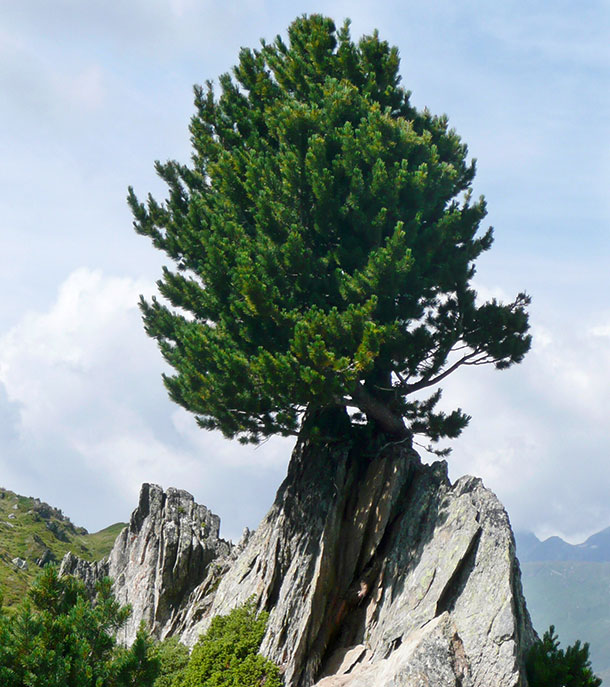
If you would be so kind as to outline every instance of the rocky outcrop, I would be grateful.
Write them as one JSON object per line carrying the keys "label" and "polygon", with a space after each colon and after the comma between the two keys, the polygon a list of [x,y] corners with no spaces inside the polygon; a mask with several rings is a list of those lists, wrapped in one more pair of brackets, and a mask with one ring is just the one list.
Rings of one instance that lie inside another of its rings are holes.
{"label": "rocky outcrop", "polygon": [[271,613],[261,652],[282,666],[287,687],[361,687],[414,686],[513,687],[525,684],[522,658],[535,637],[522,594],[519,568],[507,514],[493,493],[484,488],[480,480],[468,476],[450,484],[445,461],[424,466],[411,447],[398,443],[377,447],[356,435],[349,443],[298,443],[286,478],[267,517],[221,581],[208,614],[181,634],[184,642],[192,644],[214,615],[226,613],[253,595],[260,606]]}
{"label": "rocky outcrop", "polygon": [[191,646],[216,614],[225,614],[251,597],[270,614],[261,652],[281,666],[288,687],[525,687],[524,654],[535,638],[522,593],[519,567],[508,517],[499,500],[476,478],[464,477],[451,485],[444,460],[425,466],[407,442],[390,443],[356,428],[348,440],[299,441],[273,506],[255,533],[246,532],[236,548],[218,538],[219,519],[185,492],[144,484],[137,509],[106,560],[94,565],[66,556],[61,570],[76,573],[92,586],[103,574],[113,577],[118,600],[132,604],[135,614],[121,640],[132,641],[141,619],[157,637],[176,635]]}
{"label": "rocky outcrop", "polygon": [[105,558],[100,561],[93,562],[84,560],[76,556],[72,552],[68,552],[63,558],[60,565],[59,575],[69,574],[79,578],[84,582],[91,595],[94,595],[97,582],[104,577],[109,576],[109,559]]}
{"label": "rocky outcrop", "polygon": [[82,535],[88,533],[86,529],[82,527],[76,527],[61,510],[53,507],[37,498],[32,499],[32,506],[28,513],[32,515],[38,521],[42,520],[46,521],[47,528],[59,539],[63,541],[68,541],[69,534],[78,534]]}
{"label": "rocky outcrop", "polygon": [[119,535],[108,558],[96,563],[89,563],[69,554],[63,559],[60,572],[80,576],[91,590],[102,576],[110,576],[114,581],[115,596],[121,604],[129,603],[133,610],[131,618],[119,637],[122,642],[131,643],[142,620],[156,637],[161,638],[174,633],[176,625],[180,626],[194,602],[192,595],[197,590],[197,599],[201,608],[210,606],[205,593],[215,589],[219,577],[226,569],[230,560],[231,544],[219,538],[220,519],[204,506],[195,503],[193,497],[185,491],[171,488],[165,492],[157,485],[143,484],[138,506],[132,515],[129,524]]}
{"label": "rocky outcrop", "polygon": [[14,557],[11,562],[19,569],[23,570],[27,570],[28,569],[28,565],[26,560],[22,558],[18,557]]}

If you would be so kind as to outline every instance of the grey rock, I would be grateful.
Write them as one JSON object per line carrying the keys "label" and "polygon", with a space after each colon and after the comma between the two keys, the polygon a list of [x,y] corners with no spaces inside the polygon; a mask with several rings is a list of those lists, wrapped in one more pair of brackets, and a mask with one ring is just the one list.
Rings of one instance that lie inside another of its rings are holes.
{"label": "grey rock", "polygon": [[522,593],[519,568],[508,516],[494,494],[485,488],[479,479],[465,477],[451,485],[445,461],[423,466],[416,453],[406,445],[392,444],[373,450],[355,440],[347,444],[297,444],[286,478],[272,508],[235,562],[222,578],[208,611],[182,632],[182,641],[191,645],[216,614],[225,614],[254,595],[259,607],[271,613],[261,652],[282,667],[287,687],[333,686],[406,687],[429,685],[436,687],[515,687],[525,684],[523,656],[535,638]]}
{"label": "grey rock", "polygon": [[81,579],[85,584],[90,594],[94,595],[97,582],[103,578],[109,575],[109,562],[107,558],[94,562],[86,561],[76,556],[71,552],[68,552],[61,561],[59,575],[72,575]]}
{"label": "grey rock", "polygon": [[45,548],[42,554],[36,561],[36,566],[43,567],[48,564],[56,562],[56,557],[54,553],[49,549]]}
{"label": "grey rock", "polygon": [[60,570],[79,575],[91,589],[104,574],[113,577],[118,600],[132,605],[135,614],[119,639],[130,644],[142,619],[158,638],[175,635],[191,646],[216,614],[225,614],[251,597],[270,614],[261,652],[282,667],[286,687],[525,687],[524,654],[536,639],[522,594],[520,572],[508,516],[497,499],[477,478],[464,477],[451,485],[444,460],[425,466],[411,447],[397,442],[375,447],[356,436],[348,442],[320,443],[299,442],[272,508],[255,533],[246,530],[236,548],[218,538],[219,519],[185,492],[145,484],[129,525],[119,536],[108,559],[92,565],[68,554]]}
{"label": "grey rock", "polygon": [[[69,541],[68,533],[64,524],[55,520],[47,520],[45,523],[46,528],[53,534],[55,538],[61,541],[65,542]],[[72,527],[68,528],[73,531]]]}
{"label": "grey rock", "polygon": [[195,503],[192,495],[185,491],[170,488],[165,492],[157,485],[143,484],[138,506],[132,515],[129,524],[119,535],[108,558],[93,564],[82,560],[71,554],[64,557],[60,570],[61,574],[73,574],[83,579],[89,588],[93,589],[97,580],[104,576],[110,576],[114,581],[114,591],[118,602],[132,605],[132,616],[118,639],[128,645],[134,640],[139,625],[142,620],[155,637],[161,638],[174,633],[196,602],[202,602],[217,588],[216,576],[224,571],[230,560],[231,544],[219,538],[220,519],[204,506]]}
{"label": "grey rock", "polygon": [[17,516],[13,513],[10,513],[8,516],[9,519],[15,519],[16,517]]}
{"label": "grey rock", "polygon": [[390,685],[405,687],[428,687],[432,685],[440,687],[471,687],[473,683],[468,662],[463,645],[446,611],[413,633],[386,658],[373,662],[361,645],[347,654],[335,674],[322,678],[315,687],[386,687]]}
{"label": "grey rock", "polygon": [[[195,588],[181,607],[174,615],[171,621],[166,628],[164,636],[191,636],[191,628],[199,628],[203,619],[209,618],[213,601],[220,581],[230,568],[231,564],[234,560],[232,553],[228,555],[221,555],[210,563],[204,578]],[[200,633],[196,630],[189,644],[194,644]]]}
{"label": "grey rock", "polygon": [[40,499],[34,499],[32,510],[36,513],[43,519],[47,520],[51,518],[55,518],[58,520],[67,520],[60,509],[55,508],[44,502],[40,501]]}
{"label": "grey rock", "polygon": [[18,568],[23,570],[27,570],[28,569],[28,565],[26,560],[22,558],[18,557],[16,557],[12,559],[12,563]]}

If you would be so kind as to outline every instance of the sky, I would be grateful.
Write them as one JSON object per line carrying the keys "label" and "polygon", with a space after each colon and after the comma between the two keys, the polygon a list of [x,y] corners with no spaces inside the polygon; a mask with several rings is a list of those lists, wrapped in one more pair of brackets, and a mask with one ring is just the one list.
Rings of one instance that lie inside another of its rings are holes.
{"label": "sky", "polygon": [[272,439],[259,447],[244,447],[196,427],[193,417],[168,401],[160,376],[164,366],[154,342],[145,336],[137,306],[139,294],[152,295],[165,257],[134,232],[125,199],[128,185],[162,200],[166,191],[152,169],[155,160],[190,161],[188,122],[194,110],[192,87],[231,69],[241,46],[258,47],[260,37],[272,41],[299,14],[321,12],[340,22],[351,17],[354,38],[379,28],[380,36],[400,49],[402,78],[415,106],[446,114],[477,160],[476,193],[486,197],[496,240],[491,250],[479,259],[475,283],[480,295],[511,300],[521,289],[530,293],[533,347],[523,363],[504,372],[475,367],[451,376],[443,386],[446,408],[461,406],[473,419],[448,458],[452,480],[465,473],[480,476],[505,504],[515,528],[532,530],[542,538],[557,533],[574,543],[610,524],[610,306],[608,302],[610,245],[610,1],[531,1],[331,2],[243,0],[221,3],[204,0],[24,0],[0,0],[0,443],[0,486],[46,500],[92,531],[130,516],[143,481],[184,488],[222,517],[222,534],[237,541],[244,526],[256,528],[284,477],[293,441]]}

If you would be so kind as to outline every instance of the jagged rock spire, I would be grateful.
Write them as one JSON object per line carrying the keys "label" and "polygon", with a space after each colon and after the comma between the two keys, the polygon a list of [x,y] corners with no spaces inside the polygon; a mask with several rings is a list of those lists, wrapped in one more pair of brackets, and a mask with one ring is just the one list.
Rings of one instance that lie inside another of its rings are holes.
{"label": "jagged rock spire", "polygon": [[233,545],[219,538],[220,518],[202,505],[195,503],[193,496],[186,491],[170,488],[165,491],[158,485],[142,484],[138,506],[132,514],[129,524],[119,535],[108,558],[93,564],[81,560],[69,553],[62,562],[61,573],[77,574],[92,588],[98,578],[107,575],[114,579],[114,590],[118,601],[132,606],[132,616],[121,633],[121,640],[129,645],[134,639],[142,619],[154,635],[160,638],[172,633],[173,624],[190,607],[189,596],[197,588],[201,588],[207,579],[210,586],[226,568]]}
{"label": "jagged rock spire", "polygon": [[392,443],[376,448],[352,435],[352,439],[330,443],[299,441],[272,508],[255,533],[248,532],[235,549],[218,537],[219,519],[184,491],[145,485],[128,527],[120,534],[108,560],[90,565],[66,556],[61,570],[78,574],[91,584],[102,574],[113,576],[118,600],[133,604],[134,614],[123,640],[131,642],[142,619],[157,637],[179,635],[186,644],[193,644],[215,614],[225,614],[251,597],[271,614],[261,652],[282,666],[286,687],[418,687],[425,684],[437,687],[524,687],[524,655],[536,639],[522,593],[519,567],[508,516],[497,498],[477,478],[464,477],[451,485],[444,460],[426,466],[406,443]]}

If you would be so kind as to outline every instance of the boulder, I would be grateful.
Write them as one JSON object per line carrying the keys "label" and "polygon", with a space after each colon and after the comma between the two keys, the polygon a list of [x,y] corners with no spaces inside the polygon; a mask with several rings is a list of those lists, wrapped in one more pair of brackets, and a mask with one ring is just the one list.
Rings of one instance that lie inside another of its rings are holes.
{"label": "boulder", "polygon": [[37,566],[42,567],[50,563],[56,563],[56,557],[54,553],[49,549],[45,547],[43,550],[41,555],[35,561]]}
{"label": "boulder", "polygon": [[14,557],[11,562],[19,569],[26,570],[28,569],[28,564],[26,560],[22,558],[18,557]]}

